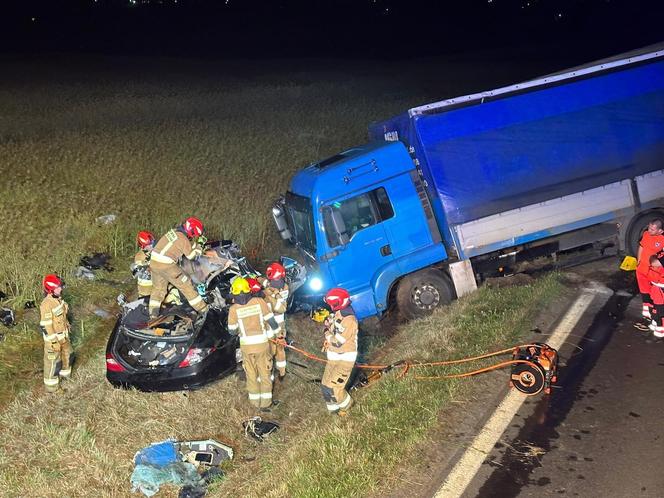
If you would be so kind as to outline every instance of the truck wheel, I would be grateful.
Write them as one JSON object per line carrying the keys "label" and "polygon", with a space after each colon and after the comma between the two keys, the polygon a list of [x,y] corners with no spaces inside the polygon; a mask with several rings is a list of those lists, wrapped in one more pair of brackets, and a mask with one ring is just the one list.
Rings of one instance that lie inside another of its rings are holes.
{"label": "truck wheel", "polygon": [[412,319],[428,315],[436,308],[450,303],[454,297],[453,285],[449,277],[440,271],[432,270],[424,270],[407,276],[401,280],[398,287],[396,297],[397,305],[402,316],[407,319]]}
{"label": "truck wheel", "polygon": [[643,233],[647,228],[650,221],[656,218],[664,219],[664,211],[655,210],[655,211],[649,212],[638,217],[632,222],[626,236],[625,247],[629,254],[636,257],[638,251],[640,239]]}

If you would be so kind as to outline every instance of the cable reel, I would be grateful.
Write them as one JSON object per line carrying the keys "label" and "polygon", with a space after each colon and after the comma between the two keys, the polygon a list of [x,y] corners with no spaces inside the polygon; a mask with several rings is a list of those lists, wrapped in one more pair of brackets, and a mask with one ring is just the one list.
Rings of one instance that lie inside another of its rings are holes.
{"label": "cable reel", "polygon": [[558,355],[557,351],[546,344],[542,343],[536,343],[520,347],[515,348],[513,355],[513,363],[510,380],[510,385],[526,395],[535,395],[539,393],[543,390],[546,394],[550,394],[551,390],[551,385],[557,381]]}

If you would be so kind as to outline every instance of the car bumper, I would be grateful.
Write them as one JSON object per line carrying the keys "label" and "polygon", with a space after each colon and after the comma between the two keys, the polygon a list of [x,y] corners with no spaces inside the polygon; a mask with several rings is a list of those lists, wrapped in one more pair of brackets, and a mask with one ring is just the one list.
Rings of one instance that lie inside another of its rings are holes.
{"label": "car bumper", "polygon": [[228,355],[223,355],[223,350],[217,350],[197,364],[182,368],[178,368],[146,370],[127,370],[119,372],[106,370],[106,378],[114,387],[133,388],[147,392],[156,391],[160,392],[196,389],[230,374],[236,371],[237,363],[233,360],[229,360]]}
{"label": "car bumper", "polygon": [[309,312],[325,304],[323,300],[325,293],[317,292],[305,289],[304,285],[294,293],[289,312],[296,312],[300,311]]}

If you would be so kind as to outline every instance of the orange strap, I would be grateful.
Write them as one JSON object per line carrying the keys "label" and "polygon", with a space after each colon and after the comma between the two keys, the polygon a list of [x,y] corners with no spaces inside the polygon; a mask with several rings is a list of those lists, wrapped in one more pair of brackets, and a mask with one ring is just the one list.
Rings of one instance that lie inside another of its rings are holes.
{"label": "orange strap", "polygon": [[437,376],[420,376],[416,375],[412,378],[419,380],[433,380],[448,379],[468,377],[507,367],[516,364],[526,364],[536,369],[540,368],[534,363],[527,360],[511,360],[502,362],[491,366],[459,374],[452,374]]}
{"label": "orange strap", "polygon": [[[538,346],[535,344],[525,344],[477,356],[451,360],[433,362],[413,363],[408,361],[400,362],[390,365],[374,365],[370,364],[356,363],[356,367],[361,369],[378,370],[386,370],[398,366],[403,366],[403,369],[397,377],[401,378],[405,377],[409,372],[411,368],[420,367],[430,367],[454,365],[483,359],[512,352],[518,349],[525,348],[532,346]],[[539,368],[535,363],[527,360],[508,360],[491,366],[459,374],[452,374],[437,376],[420,376],[416,375],[412,377],[419,380],[430,380],[460,378],[467,377],[503,368],[516,364],[527,364],[535,368]],[[322,363],[328,363],[328,360],[313,354],[287,343],[282,339],[269,339],[274,343],[297,352],[307,358]]]}

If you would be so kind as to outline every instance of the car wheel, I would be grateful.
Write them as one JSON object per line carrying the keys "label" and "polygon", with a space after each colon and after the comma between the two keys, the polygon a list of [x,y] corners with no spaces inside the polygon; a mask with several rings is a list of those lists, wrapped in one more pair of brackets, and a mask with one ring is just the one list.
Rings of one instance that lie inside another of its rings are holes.
{"label": "car wheel", "polygon": [[434,270],[423,270],[407,276],[402,279],[399,283],[396,296],[397,306],[401,315],[407,319],[411,319],[425,316],[433,312],[437,308],[443,305],[449,304],[454,298],[454,292],[453,285],[449,277],[442,272]]}

